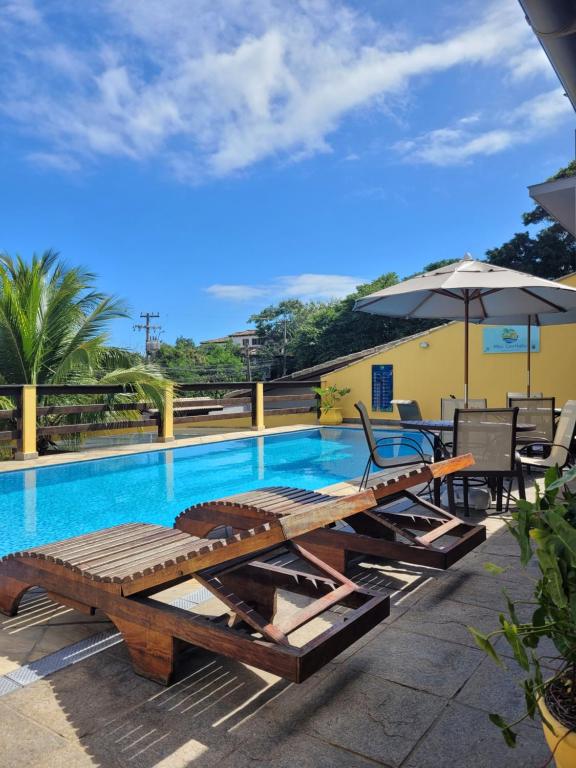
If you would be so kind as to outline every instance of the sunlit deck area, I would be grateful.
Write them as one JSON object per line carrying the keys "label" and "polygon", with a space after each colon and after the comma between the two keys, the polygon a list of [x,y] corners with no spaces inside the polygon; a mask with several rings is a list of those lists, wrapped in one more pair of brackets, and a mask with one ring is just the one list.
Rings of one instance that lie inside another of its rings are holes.
{"label": "sunlit deck area", "polygon": [[[391,594],[391,616],[304,683],[295,686],[271,674],[199,649],[190,650],[179,665],[175,682],[166,688],[134,675],[126,649],[114,627],[98,612],[92,618],[52,602],[42,591],[29,591],[19,615],[0,621],[0,709],[3,725],[0,741],[3,766],[159,766],[163,768],[260,765],[365,768],[376,764],[388,768],[437,768],[445,765],[535,768],[545,762],[547,753],[540,723],[531,721],[521,726],[520,746],[510,751],[487,718],[495,710],[511,719],[522,710],[523,693],[514,682],[514,661],[502,671],[476,647],[467,626],[487,631],[496,627],[503,604],[502,587],[517,598],[530,597],[531,581],[519,564],[518,546],[506,529],[504,518],[493,511],[482,519],[489,533],[486,542],[446,572],[406,564],[365,559],[353,568],[353,578],[364,586]],[[183,605],[211,597],[190,580],[161,594],[162,600]],[[506,567],[505,573],[494,577],[483,568],[486,561]],[[342,484],[330,490],[345,495],[354,490],[354,484]]]}

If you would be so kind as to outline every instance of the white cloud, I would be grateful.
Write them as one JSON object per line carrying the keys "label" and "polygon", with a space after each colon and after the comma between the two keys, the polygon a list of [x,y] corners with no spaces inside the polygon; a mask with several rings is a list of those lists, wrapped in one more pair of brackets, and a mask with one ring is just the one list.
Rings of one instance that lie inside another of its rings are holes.
{"label": "white cloud", "polygon": [[361,278],[344,275],[338,275],[305,273],[300,275],[282,276],[264,285],[216,284],[210,286],[205,290],[215,298],[231,301],[244,301],[259,298],[276,299],[297,298],[303,300],[326,300],[343,297],[354,291],[358,285],[365,281]]}
{"label": "white cloud", "polygon": [[256,286],[237,284],[222,284],[218,283],[210,286],[206,289],[206,292],[219,299],[234,301],[242,301],[251,300],[268,294],[267,288]]}
{"label": "white cloud", "polygon": [[61,171],[68,172],[75,172],[81,169],[81,165],[77,159],[68,156],[64,154],[54,154],[43,152],[37,152],[33,153],[29,153],[26,158],[32,165],[41,167],[50,168]]}
{"label": "white cloud", "polygon": [[[50,156],[74,156],[78,162],[94,161],[103,156],[119,156],[140,162],[160,158],[181,179],[195,182],[205,177],[230,175],[270,157],[302,159],[316,153],[331,151],[330,137],[351,112],[371,108],[384,112],[423,76],[461,67],[498,65],[518,78],[528,71],[537,45],[515,0],[493,0],[465,27],[448,30],[442,40],[421,42],[387,28],[342,0],[195,0],[192,13],[189,0],[94,0],[88,14],[69,5],[67,13],[85,27],[84,48],[65,38],[66,23],[55,29],[48,16],[42,20],[32,0],[23,1],[16,35],[5,34],[1,111],[47,145]],[[26,18],[30,19],[26,35],[19,29]],[[45,145],[36,154],[46,154]]]}
{"label": "white cloud", "polygon": [[[456,165],[470,162],[474,157],[494,155],[512,147],[527,143],[554,130],[560,125],[574,118],[573,111],[561,88],[555,88],[524,102],[509,112],[491,116],[490,120],[478,118],[462,118],[452,127],[441,128],[420,135],[412,139],[398,142],[393,147],[407,163],[425,163],[440,166]],[[495,123],[495,127],[490,127],[489,123]]]}
{"label": "white cloud", "polygon": [[35,5],[34,0],[8,0],[2,4],[0,20],[0,26],[7,26],[11,23],[35,25],[41,23],[41,16]]}
{"label": "white cloud", "polygon": [[556,77],[553,69],[543,49],[539,46],[536,48],[531,47],[513,54],[510,58],[508,64],[511,80],[518,81],[537,76],[544,76],[552,80]]}

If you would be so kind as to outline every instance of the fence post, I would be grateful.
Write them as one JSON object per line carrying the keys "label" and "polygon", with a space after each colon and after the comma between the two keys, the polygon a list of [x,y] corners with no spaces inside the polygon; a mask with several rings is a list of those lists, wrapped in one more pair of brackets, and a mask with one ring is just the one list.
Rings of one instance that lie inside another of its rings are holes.
{"label": "fence post", "polygon": [[38,457],[37,447],[36,414],[36,385],[22,385],[20,393],[18,428],[20,432],[20,436],[17,441],[17,449],[15,455],[15,460],[23,460],[34,459]]}
{"label": "fence post", "polygon": [[[315,393],[316,401],[316,416],[319,421],[322,414],[322,399],[321,395]],[[319,388],[323,389],[328,386],[327,380],[321,377],[319,384]]]}
{"label": "fence post", "polygon": [[174,388],[172,382],[166,385],[164,392],[164,409],[160,417],[157,441],[162,443],[174,441],[174,424],[173,420],[174,416]]}
{"label": "fence post", "polygon": [[264,405],[264,386],[263,382],[256,382],[252,384],[252,428],[258,431],[263,431],[265,428]]}

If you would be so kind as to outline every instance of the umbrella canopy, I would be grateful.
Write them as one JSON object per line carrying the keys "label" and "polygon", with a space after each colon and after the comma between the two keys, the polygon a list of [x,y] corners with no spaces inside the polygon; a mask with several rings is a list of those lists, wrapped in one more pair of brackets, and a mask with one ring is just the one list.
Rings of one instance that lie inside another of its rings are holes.
{"label": "umbrella canopy", "polygon": [[518,323],[530,315],[538,316],[550,313],[564,313],[571,310],[576,311],[576,289],[527,274],[479,261],[466,254],[463,259],[441,268],[427,272],[362,298],[356,302],[354,310],[391,317],[464,320],[465,325],[464,386],[464,400],[468,402],[468,351],[469,321],[486,322],[491,318],[514,317]]}

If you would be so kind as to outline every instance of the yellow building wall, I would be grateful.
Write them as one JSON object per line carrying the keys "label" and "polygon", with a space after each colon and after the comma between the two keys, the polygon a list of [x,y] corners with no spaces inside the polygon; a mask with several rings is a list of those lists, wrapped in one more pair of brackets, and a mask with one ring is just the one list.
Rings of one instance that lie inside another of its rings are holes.
{"label": "yellow building wall", "polygon": [[[351,388],[352,392],[341,400],[344,418],[357,418],[358,414],[353,406],[356,401],[363,400],[373,418],[398,418],[397,410],[390,412],[372,412],[371,373],[372,365],[393,364],[393,397],[397,399],[414,399],[418,401],[424,418],[438,418],[440,414],[440,398],[452,395],[463,398],[464,356],[464,323],[453,323],[434,330],[414,340],[401,343],[392,349],[355,363],[327,375],[323,379],[326,383]],[[555,396],[557,405],[561,406],[567,399],[576,399],[576,324],[540,328],[540,352],[532,352],[532,369],[531,384],[533,392],[542,392],[544,396]],[[526,353],[484,354],[482,350],[482,326],[470,325],[469,398],[487,397],[489,407],[505,406],[507,391],[526,392]],[[576,274],[561,282],[576,288]],[[430,345],[426,349],[419,346],[425,341]]]}

